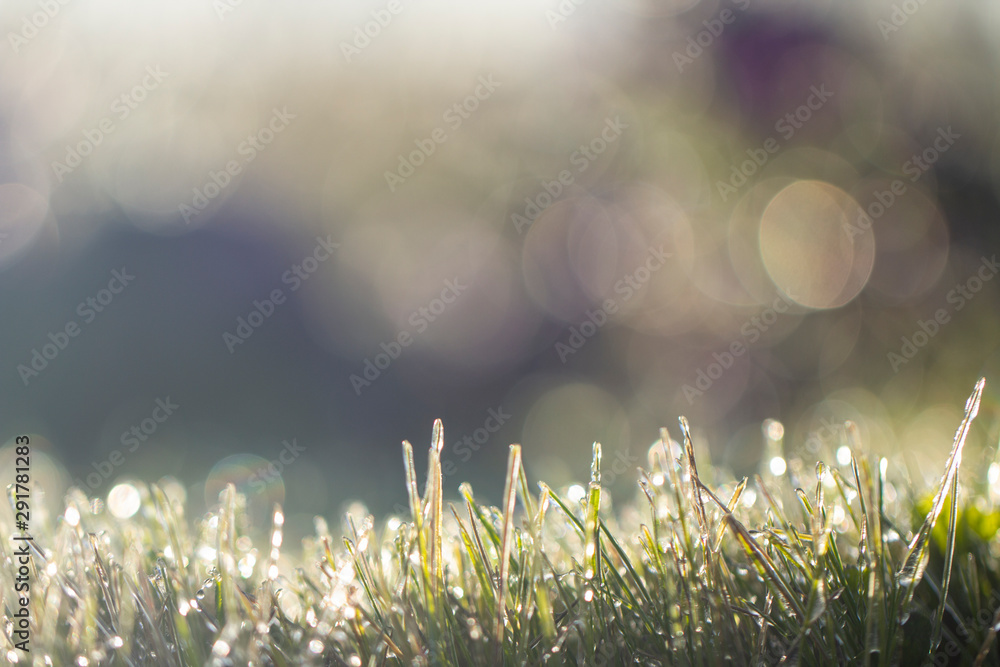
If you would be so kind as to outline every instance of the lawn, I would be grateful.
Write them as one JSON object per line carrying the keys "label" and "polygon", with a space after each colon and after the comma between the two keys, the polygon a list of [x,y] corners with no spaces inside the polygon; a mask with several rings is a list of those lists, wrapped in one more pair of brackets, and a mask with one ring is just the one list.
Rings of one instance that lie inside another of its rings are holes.
{"label": "lawn", "polygon": [[345,516],[340,531],[316,518],[316,534],[299,545],[283,544],[284,510],[276,506],[264,539],[250,539],[244,498],[227,487],[215,512],[188,518],[183,505],[158,486],[138,487],[138,508],[130,518],[119,518],[107,504],[70,491],[63,516],[35,531],[30,574],[31,653],[14,650],[16,563],[5,540],[0,579],[6,625],[3,651],[11,663],[43,665],[523,665],[1000,664],[995,632],[1000,616],[1000,569],[996,555],[1000,514],[989,499],[988,478],[959,480],[963,449],[984,390],[982,379],[969,399],[938,486],[920,489],[868,449],[849,422],[844,429],[850,464],[809,466],[738,480],[699,457],[684,418],[676,431],[662,430],[645,466],[637,472],[638,493],[631,505],[617,500],[613,509],[601,484],[601,446],[595,443],[590,483],[558,491],[526,477],[519,445],[511,445],[502,506],[479,504],[467,484],[447,503],[441,475],[442,424],[435,421],[422,494],[410,444],[402,444],[410,513],[402,517]]}

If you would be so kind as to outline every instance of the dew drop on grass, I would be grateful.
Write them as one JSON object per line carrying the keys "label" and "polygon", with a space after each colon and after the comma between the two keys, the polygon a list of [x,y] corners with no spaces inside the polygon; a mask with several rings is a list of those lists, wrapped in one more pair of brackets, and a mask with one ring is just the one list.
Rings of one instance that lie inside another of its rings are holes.
{"label": "dew drop on grass", "polygon": [[117,485],[112,488],[108,495],[107,506],[112,515],[119,519],[127,519],[132,517],[140,508],[141,498],[139,491],[135,486],[129,483],[123,483]]}
{"label": "dew drop on grass", "polygon": [[837,462],[842,466],[850,465],[852,457],[852,453],[850,449],[847,445],[840,446],[836,453]]}
{"label": "dew drop on grass", "polygon": [[785,459],[780,456],[776,456],[771,459],[769,466],[770,472],[775,476],[781,476],[786,472],[787,466]]}
{"label": "dew drop on grass", "polygon": [[252,553],[246,556],[238,562],[238,568],[240,573],[243,578],[248,578],[252,576],[254,567],[256,563],[256,556]]}
{"label": "dew drop on grass", "polygon": [[762,425],[762,429],[767,438],[774,441],[781,440],[784,435],[784,427],[781,422],[773,419],[765,419]]}
{"label": "dew drop on grass", "polygon": [[64,515],[66,522],[70,525],[75,527],[79,525],[80,518],[80,514],[75,506],[70,505],[67,508]]}
{"label": "dew drop on grass", "polygon": [[213,655],[223,657],[227,657],[231,649],[229,643],[224,640],[220,639],[215,642],[212,649]]}

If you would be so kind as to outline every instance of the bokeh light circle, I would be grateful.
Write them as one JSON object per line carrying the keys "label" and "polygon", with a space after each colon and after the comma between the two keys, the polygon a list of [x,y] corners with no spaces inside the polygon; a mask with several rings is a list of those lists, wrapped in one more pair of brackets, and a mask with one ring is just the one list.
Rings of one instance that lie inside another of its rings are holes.
{"label": "bokeh light circle", "polygon": [[218,507],[220,495],[229,483],[234,485],[237,492],[246,498],[247,509],[256,525],[263,525],[262,521],[268,516],[273,505],[284,501],[285,487],[281,470],[270,461],[257,455],[242,453],[229,456],[221,460],[211,469],[205,484],[205,503],[208,508]]}
{"label": "bokeh light circle", "polygon": [[848,232],[851,225],[865,215],[858,203],[843,190],[822,181],[796,181],[783,189],[771,200],[761,219],[759,235],[760,252],[766,269],[774,284],[791,299],[804,306],[820,309],[841,307],[851,300],[864,288],[874,266],[875,240],[866,236],[851,237]]}
{"label": "bokeh light circle", "polygon": [[112,515],[119,519],[127,519],[131,517],[139,510],[141,502],[141,496],[139,491],[132,483],[124,482],[114,486],[108,494],[107,505]]}

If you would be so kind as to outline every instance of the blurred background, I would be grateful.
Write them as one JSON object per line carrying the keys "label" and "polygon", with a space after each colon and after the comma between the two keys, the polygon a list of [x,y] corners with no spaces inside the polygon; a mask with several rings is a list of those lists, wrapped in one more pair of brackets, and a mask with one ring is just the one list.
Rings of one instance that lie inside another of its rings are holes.
{"label": "blurred background", "polygon": [[602,441],[611,490],[627,496],[661,425],[678,438],[677,416],[689,418],[704,456],[740,475],[836,459],[845,419],[854,420],[871,449],[919,475],[939,476],[966,397],[981,374],[989,381],[967,465],[980,468],[992,460],[997,439],[998,246],[1000,5],[973,1],[527,0],[329,2],[17,0],[0,4],[0,432],[6,462],[15,435],[32,435],[35,481],[55,503],[72,483],[105,500],[118,483],[162,479],[203,510],[231,480],[260,508],[281,500],[291,523],[309,527],[313,513],[333,514],[354,498],[381,514],[405,501],[400,440],[413,441],[422,470],[434,418],[444,419],[446,494],[469,480],[484,499],[499,501],[509,442],[523,443],[528,474],[557,486],[587,478],[592,441]]}

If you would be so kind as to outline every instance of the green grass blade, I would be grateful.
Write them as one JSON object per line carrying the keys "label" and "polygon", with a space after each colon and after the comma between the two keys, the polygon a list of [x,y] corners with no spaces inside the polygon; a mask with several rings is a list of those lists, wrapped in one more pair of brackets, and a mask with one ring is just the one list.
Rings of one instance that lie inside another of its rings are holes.
{"label": "green grass blade", "polygon": [[953,446],[945,467],[945,472],[929,512],[919,530],[910,543],[902,564],[896,575],[898,585],[904,591],[897,608],[901,622],[905,620],[917,585],[922,577],[927,564],[930,534],[944,505],[948,493],[958,472],[962,453],[971,424],[978,412],[986,379],[980,379],[966,404],[965,416],[956,433]]}

